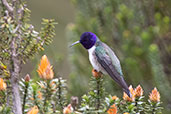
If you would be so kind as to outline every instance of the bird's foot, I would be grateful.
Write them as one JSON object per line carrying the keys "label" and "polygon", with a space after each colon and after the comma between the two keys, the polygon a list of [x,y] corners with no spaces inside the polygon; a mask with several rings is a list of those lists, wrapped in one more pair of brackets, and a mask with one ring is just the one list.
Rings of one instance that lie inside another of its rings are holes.
{"label": "bird's foot", "polygon": [[102,72],[98,72],[96,69],[92,69],[92,75],[96,78],[100,78],[102,76]]}

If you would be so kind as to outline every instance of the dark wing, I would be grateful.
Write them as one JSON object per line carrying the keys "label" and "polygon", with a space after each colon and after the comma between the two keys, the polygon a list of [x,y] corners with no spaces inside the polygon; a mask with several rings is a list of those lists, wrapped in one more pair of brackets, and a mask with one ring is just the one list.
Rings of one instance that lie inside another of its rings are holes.
{"label": "dark wing", "polygon": [[123,76],[120,75],[116,69],[112,62],[112,60],[108,54],[104,49],[105,48],[97,47],[96,46],[96,50],[95,52],[97,59],[97,60],[108,74],[109,74],[111,78],[117,82],[123,89],[127,94],[128,96],[132,96],[130,94],[130,92],[126,83],[124,79],[123,80]]}

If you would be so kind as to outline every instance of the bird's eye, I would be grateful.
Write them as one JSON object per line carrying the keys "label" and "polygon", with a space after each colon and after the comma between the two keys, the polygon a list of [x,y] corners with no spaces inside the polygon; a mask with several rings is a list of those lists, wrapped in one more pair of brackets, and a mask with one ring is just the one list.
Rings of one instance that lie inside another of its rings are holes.
{"label": "bird's eye", "polygon": [[84,41],[88,41],[87,37],[86,39],[85,37]]}

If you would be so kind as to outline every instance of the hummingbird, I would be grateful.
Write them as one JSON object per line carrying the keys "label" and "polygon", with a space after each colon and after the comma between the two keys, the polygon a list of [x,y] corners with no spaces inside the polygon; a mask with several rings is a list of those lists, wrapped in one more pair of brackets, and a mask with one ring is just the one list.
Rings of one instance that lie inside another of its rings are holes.
{"label": "hummingbird", "polygon": [[93,67],[97,72],[100,72],[104,74],[108,74],[116,83],[120,85],[125,93],[130,97],[132,96],[130,91],[129,90],[128,86],[123,77],[123,75],[119,59],[118,58],[109,46],[101,41],[100,40],[94,33],[90,32],[84,32],[81,36],[79,41],[77,41],[70,46],[71,47],[79,43],[81,43],[84,48],[88,50],[89,56],[89,60]]}

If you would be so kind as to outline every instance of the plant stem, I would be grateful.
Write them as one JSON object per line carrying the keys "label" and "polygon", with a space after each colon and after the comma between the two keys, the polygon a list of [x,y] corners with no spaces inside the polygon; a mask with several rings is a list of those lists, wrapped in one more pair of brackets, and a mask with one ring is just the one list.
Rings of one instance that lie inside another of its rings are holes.
{"label": "plant stem", "polygon": [[11,58],[12,68],[10,72],[11,72],[11,80],[12,90],[13,102],[13,106],[12,110],[13,108],[13,113],[16,114],[22,114],[21,102],[19,88],[18,82],[19,74],[21,68],[20,67],[20,60],[19,60],[17,55],[16,52],[16,45],[15,47],[16,38],[14,38],[12,39],[11,48],[11,53],[12,51]]}
{"label": "plant stem", "polygon": [[[96,102],[97,100],[96,105],[96,110],[99,110],[100,108],[101,100],[100,102],[101,94],[100,96],[101,92],[101,78],[103,77],[98,77],[100,78],[96,78],[96,85],[97,93]],[[99,114],[99,113],[98,112],[98,114]]]}
{"label": "plant stem", "polygon": [[36,91],[33,92],[34,103],[38,108],[40,111],[41,112],[43,111],[41,110],[40,110],[40,106],[38,104],[36,96]]}
{"label": "plant stem", "polygon": [[46,112],[47,110],[46,111],[47,107],[46,104],[47,106],[47,101],[49,100],[50,96],[49,97],[50,93],[49,94],[50,90],[49,92],[50,84],[49,86],[50,80],[47,80],[47,82],[46,93],[43,107],[43,111]]}
{"label": "plant stem", "polygon": [[61,97],[61,81],[59,77],[59,83],[58,90],[58,94],[59,104],[61,108],[62,111],[63,107]]}
{"label": "plant stem", "polygon": [[98,110],[100,106],[100,79],[97,79],[97,104],[96,109]]}
{"label": "plant stem", "polygon": [[153,104],[152,114],[155,114],[155,105]]}
{"label": "plant stem", "polygon": [[135,110],[137,114],[138,110],[138,105],[137,107],[138,103],[137,105],[138,100],[139,99],[135,98],[135,105],[136,109]]}
{"label": "plant stem", "polygon": [[25,105],[28,92],[28,90],[29,82],[25,82],[25,88],[23,101],[23,105],[22,110],[23,114],[24,114]]}

